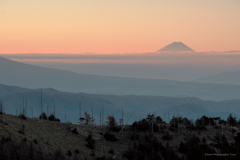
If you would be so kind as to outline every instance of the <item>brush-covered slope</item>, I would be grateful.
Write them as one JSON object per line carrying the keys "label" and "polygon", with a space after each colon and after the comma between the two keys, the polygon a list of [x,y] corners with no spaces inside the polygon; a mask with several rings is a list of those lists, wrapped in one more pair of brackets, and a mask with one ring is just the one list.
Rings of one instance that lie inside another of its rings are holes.
{"label": "brush-covered slope", "polygon": [[[126,126],[124,129],[123,140],[121,134],[118,132],[111,131],[108,126],[86,125],[76,125],[69,123],[64,123],[28,118],[25,120],[21,120],[16,116],[4,114],[0,116],[0,145],[0,158],[15,159],[23,160],[32,156],[31,160],[38,160],[40,156],[44,160],[51,160],[60,159],[55,157],[57,155],[62,155],[61,160],[70,159],[78,160],[87,159],[101,159],[103,155],[106,155],[107,159],[119,159],[117,160],[131,159],[142,160],[143,156],[146,159],[167,159],[182,160],[180,159],[192,160],[196,156],[203,160],[206,155],[204,153],[225,154],[234,154],[235,158],[239,158],[239,137],[240,139],[239,129],[235,127],[231,128],[224,126],[203,126],[200,128],[195,127],[191,124],[184,124],[180,123],[179,126],[174,128],[174,124],[159,123],[161,124],[154,124],[154,129],[152,134],[151,131],[150,123],[148,123],[149,129],[142,131],[138,131],[138,129],[133,126]],[[109,141],[109,138],[106,138],[107,133],[114,135],[116,139],[113,141]],[[76,134],[72,132],[76,127],[78,133]],[[22,134],[22,127],[24,124],[24,134]],[[91,132],[92,138],[87,138]],[[94,145],[94,147],[89,148],[89,144]],[[121,128],[119,125],[117,128]]]}

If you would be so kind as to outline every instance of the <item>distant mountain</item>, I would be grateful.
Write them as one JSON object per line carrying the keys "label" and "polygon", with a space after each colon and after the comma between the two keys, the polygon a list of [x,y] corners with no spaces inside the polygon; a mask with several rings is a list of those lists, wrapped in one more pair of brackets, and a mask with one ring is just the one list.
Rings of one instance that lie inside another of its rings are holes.
{"label": "distant mountain", "polygon": [[212,83],[223,84],[227,84],[240,85],[240,71],[233,72],[227,71],[229,72],[224,72],[219,74],[205,77],[194,80],[195,82]]}
{"label": "distant mountain", "polygon": [[170,44],[157,51],[158,52],[195,52],[195,51],[181,42],[174,42]]}
{"label": "distant mountain", "polygon": [[[66,113],[67,119],[75,124],[79,118],[79,102],[81,102],[82,114],[85,110],[91,113],[93,108],[93,115],[96,120],[96,123],[99,124],[100,108],[104,106],[105,113],[104,114],[106,118],[108,114],[113,114],[118,121],[122,115],[122,108],[123,106],[125,120],[129,117],[134,110],[135,112],[128,124],[145,117],[149,113],[155,113],[163,118],[169,114],[171,117],[178,112],[182,116],[195,119],[203,115],[212,116],[219,116],[226,119],[230,113],[237,113],[234,115],[240,119],[240,115],[236,114],[240,112],[240,100],[217,101],[204,101],[200,99],[192,97],[182,98],[159,96],[123,96],[109,95],[95,94],[60,92],[54,89],[49,88],[45,89],[42,89],[42,104],[44,113],[52,114],[52,108],[53,98],[56,108],[56,116],[63,121]],[[40,115],[41,107],[41,89],[27,89],[19,90],[19,88],[15,86],[11,86],[1,85],[1,88],[6,91],[4,95],[3,91],[0,99],[3,103],[6,113],[11,114],[19,114],[23,104],[23,98],[27,100],[28,110],[28,116],[32,118],[32,107],[33,109],[33,117],[37,117]]]}
{"label": "distant mountain", "polygon": [[0,58],[0,84],[13,85],[32,89],[37,88],[53,88],[62,91],[78,93],[79,92],[95,94],[103,94],[126,95],[141,95],[158,96],[181,97],[196,97],[207,100],[221,100],[236,99],[240,98],[240,86],[234,85],[206,84],[195,82],[186,82],[169,80],[159,79],[148,79],[128,78],[107,76],[103,76],[83,74],[79,74],[65,70],[54,69],[42,67],[39,67],[22,63],[9,60],[8,59]]}

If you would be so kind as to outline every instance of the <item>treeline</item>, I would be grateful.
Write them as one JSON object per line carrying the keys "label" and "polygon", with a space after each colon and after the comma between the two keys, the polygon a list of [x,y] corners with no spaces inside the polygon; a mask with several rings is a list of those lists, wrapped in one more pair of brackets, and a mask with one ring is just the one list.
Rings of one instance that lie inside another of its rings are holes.
{"label": "treeline", "polygon": [[[164,159],[175,160],[189,160],[226,159],[240,159],[240,134],[239,130],[234,136],[233,131],[230,135],[223,134],[222,127],[228,126],[229,130],[227,131],[232,131],[233,129],[229,127],[238,127],[240,124],[238,120],[230,114],[226,120],[224,120],[219,117],[211,117],[203,116],[194,121],[186,118],[173,116],[168,125],[161,117],[150,114],[147,117],[133,123],[130,127],[130,129],[135,132],[129,137],[132,141],[129,145],[127,150],[123,154],[127,159],[132,160],[139,160],[143,159],[150,160],[160,160]],[[212,128],[217,130],[216,134],[212,137],[208,136],[202,136],[200,132],[208,130],[207,128],[211,129],[207,133],[211,132]],[[184,136],[178,146],[170,145],[173,139],[178,137],[179,135]],[[158,132],[163,135],[162,138],[163,142],[159,140],[159,137],[157,133],[153,134],[153,132]]]}

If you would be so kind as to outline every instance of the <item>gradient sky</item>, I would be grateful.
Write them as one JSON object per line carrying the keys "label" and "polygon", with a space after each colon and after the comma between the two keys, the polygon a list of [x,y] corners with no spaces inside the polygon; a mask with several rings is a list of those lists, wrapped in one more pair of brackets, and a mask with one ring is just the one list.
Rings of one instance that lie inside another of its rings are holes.
{"label": "gradient sky", "polygon": [[137,0],[122,0],[118,1],[114,0],[0,0],[0,53],[79,53],[83,52],[106,53],[136,53],[153,52],[175,41],[181,41],[196,51],[219,51],[240,50],[240,0]]}

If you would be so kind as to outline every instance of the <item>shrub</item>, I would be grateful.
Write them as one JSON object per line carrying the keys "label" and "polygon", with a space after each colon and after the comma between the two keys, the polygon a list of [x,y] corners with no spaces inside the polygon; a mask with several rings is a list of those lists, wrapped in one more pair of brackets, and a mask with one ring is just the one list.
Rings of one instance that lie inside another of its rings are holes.
{"label": "shrub", "polygon": [[72,155],[72,154],[70,150],[68,150],[68,154],[67,154],[70,158]]}
{"label": "shrub", "polygon": [[193,125],[190,125],[186,126],[187,131],[188,130],[192,130],[190,131],[195,130],[195,126]]}
{"label": "shrub", "polygon": [[105,140],[112,141],[117,141],[118,140],[115,136],[114,134],[109,134],[111,133],[106,132],[104,135]]}
{"label": "shrub", "polygon": [[72,131],[73,134],[79,134],[76,128],[76,126]]}
{"label": "shrub", "polygon": [[17,117],[20,119],[26,120],[27,119],[24,114],[21,114]]}
{"label": "shrub", "polygon": [[25,129],[25,125],[24,125],[19,129],[18,133],[19,131],[19,133],[24,135],[25,134],[24,129]]}
{"label": "shrub", "polygon": [[188,150],[188,145],[185,143],[183,143],[182,140],[179,146],[178,151],[181,153],[186,154]]}
{"label": "shrub", "polygon": [[121,130],[121,126],[113,126],[109,128],[111,129],[110,130],[114,132],[120,132]]}
{"label": "shrub", "polygon": [[57,149],[54,153],[54,160],[65,160],[65,158],[64,154],[61,149]]}
{"label": "shrub", "polygon": [[113,154],[114,154],[114,150],[112,149],[111,148],[108,152],[108,153]]}
{"label": "shrub", "polygon": [[92,153],[91,151],[90,156],[95,156],[95,153],[92,149]]}
{"label": "shrub", "polygon": [[78,149],[75,149],[74,153],[79,154],[80,153]]}
{"label": "shrub", "polygon": [[92,136],[91,132],[85,140],[89,143],[86,144],[86,148],[87,147],[91,149],[95,149],[95,141],[92,137]]}
{"label": "shrub", "polygon": [[[150,122],[150,121],[146,119],[142,119],[141,121],[135,121],[131,126],[131,130],[136,131],[142,131],[140,132],[151,131],[152,129],[152,122]],[[153,130],[154,132],[159,131],[159,128],[156,123],[153,123]]]}
{"label": "shrub", "polygon": [[115,117],[112,115],[108,115],[107,119],[107,123],[109,126],[110,130],[115,129],[115,128],[117,125],[117,123]]}
{"label": "shrub", "polygon": [[38,144],[36,137],[33,141],[35,144]]}
{"label": "shrub", "polygon": [[39,119],[43,119],[46,120],[47,118],[46,114],[47,113],[43,112],[42,113],[39,117]]}
{"label": "shrub", "polygon": [[50,121],[54,121],[55,118],[55,121],[60,122],[60,119],[56,118],[52,113],[48,118]]}
{"label": "shrub", "polygon": [[140,139],[139,138],[139,134],[135,133],[131,135],[130,138],[132,141]]}
{"label": "shrub", "polygon": [[169,133],[168,131],[163,137],[162,135],[162,139],[167,140],[172,140],[172,137]]}
{"label": "shrub", "polygon": [[89,123],[93,124],[95,120],[94,118],[93,120],[93,116],[92,118],[89,113],[85,111],[84,113],[84,117],[81,117],[79,120],[85,124],[88,125]]}

